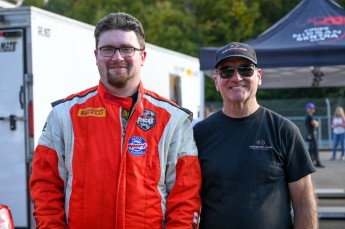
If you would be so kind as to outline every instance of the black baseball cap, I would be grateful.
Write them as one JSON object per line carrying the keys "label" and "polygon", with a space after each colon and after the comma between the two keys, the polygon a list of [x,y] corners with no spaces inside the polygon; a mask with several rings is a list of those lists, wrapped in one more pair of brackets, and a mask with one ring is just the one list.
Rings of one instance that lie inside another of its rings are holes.
{"label": "black baseball cap", "polygon": [[216,52],[216,61],[215,68],[217,68],[221,61],[231,57],[242,57],[249,60],[256,65],[257,65],[257,60],[255,51],[253,48],[246,44],[237,42],[232,42],[221,48]]}

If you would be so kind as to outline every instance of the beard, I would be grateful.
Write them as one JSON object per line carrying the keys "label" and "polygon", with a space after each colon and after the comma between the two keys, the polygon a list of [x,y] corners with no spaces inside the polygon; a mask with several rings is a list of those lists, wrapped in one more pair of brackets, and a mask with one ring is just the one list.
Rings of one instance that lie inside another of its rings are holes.
{"label": "beard", "polygon": [[107,83],[116,88],[125,88],[127,84],[127,82],[133,77],[130,77],[127,73],[115,74],[117,75],[107,72]]}
{"label": "beard", "polygon": [[[129,74],[130,69],[127,66],[127,72],[121,72],[121,73],[114,71],[116,72],[107,71],[107,83],[116,88],[125,88],[127,84],[127,82],[131,80],[134,77]],[[125,63],[118,63],[117,65],[124,67],[126,66]]]}

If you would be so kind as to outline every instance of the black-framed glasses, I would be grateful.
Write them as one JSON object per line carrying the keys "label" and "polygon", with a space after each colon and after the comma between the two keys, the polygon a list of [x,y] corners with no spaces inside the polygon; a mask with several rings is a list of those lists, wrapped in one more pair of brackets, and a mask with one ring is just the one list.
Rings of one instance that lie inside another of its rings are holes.
{"label": "black-framed glasses", "polygon": [[105,46],[98,48],[98,49],[103,57],[111,57],[115,54],[116,50],[120,50],[119,51],[122,57],[131,57],[134,55],[135,51],[143,51],[143,49],[140,49],[132,47],[123,47],[117,48],[109,46]]}
{"label": "black-framed glasses", "polygon": [[217,73],[220,77],[225,79],[230,78],[234,75],[236,68],[237,72],[242,76],[240,77],[249,77],[253,76],[254,72],[254,71],[256,68],[256,66],[252,65],[241,65],[239,66],[228,66],[217,69]]}

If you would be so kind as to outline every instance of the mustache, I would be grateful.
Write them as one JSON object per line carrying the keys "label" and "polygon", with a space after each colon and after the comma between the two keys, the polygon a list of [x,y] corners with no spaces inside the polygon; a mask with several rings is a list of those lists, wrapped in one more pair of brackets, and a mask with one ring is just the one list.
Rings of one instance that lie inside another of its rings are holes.
{"label": "mustache", "polygon": [[126,62],[125,61],[122,61],[118,62],[114,62],[109,64],[109,67],[113,67],[118,68],[116,67],[124,68],[128,68],[128,66]]}

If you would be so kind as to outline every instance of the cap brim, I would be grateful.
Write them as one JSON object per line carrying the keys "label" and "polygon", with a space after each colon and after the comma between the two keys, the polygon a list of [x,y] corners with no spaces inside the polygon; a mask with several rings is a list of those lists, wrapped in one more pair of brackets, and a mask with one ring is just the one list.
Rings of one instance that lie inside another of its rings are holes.
{"label": "cap brim", "polygon": [[215,68],[217,68],[220,63],[227,59],[235,57],[240,57],[246,59],[250,61],[254,64],[257,65],[257,62],[250,58],[246,56],[237,54],[233,54],[235,55],[232,55],[225,57],[217,62],[215,65]]}

